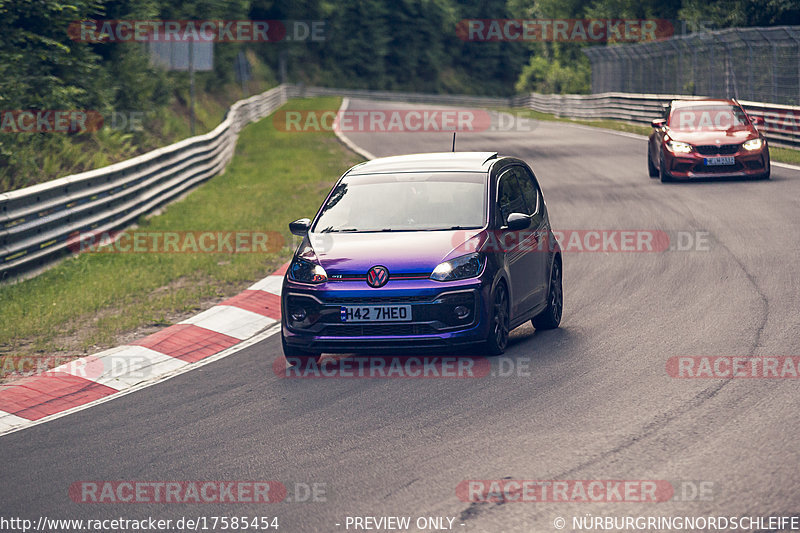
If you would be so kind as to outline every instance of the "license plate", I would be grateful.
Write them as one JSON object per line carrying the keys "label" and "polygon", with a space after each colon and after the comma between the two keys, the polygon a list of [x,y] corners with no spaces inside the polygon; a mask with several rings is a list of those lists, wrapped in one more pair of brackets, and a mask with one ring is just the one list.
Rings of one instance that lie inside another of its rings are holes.
{"label": "license plate", "polygon": [[735,165],[735,161],[733,156],[725,156],[723,157],[717,157],[705,158],[705,165],[708,166],[731,165]]}
{"label": "license plate", "polygon": [[411,305],[365,305],[363,306],[341,306],[341,322],[393,322],[412,321]]}

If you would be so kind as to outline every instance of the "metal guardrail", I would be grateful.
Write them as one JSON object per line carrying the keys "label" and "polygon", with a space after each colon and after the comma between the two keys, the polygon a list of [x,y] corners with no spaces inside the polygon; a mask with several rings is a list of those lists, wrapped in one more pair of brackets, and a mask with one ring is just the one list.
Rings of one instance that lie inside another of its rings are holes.
{"label": "metal guardrail", "polygon": [[546,113],[553,114],[558,117],[592,120],[605,119],[612,119],[638,123],[647,123],[663,114],[663,105],[674,99],[682,97],[669,95],[638,95],[619,93],[610,93],[587,95],[546,95],[533,93],[529,95],[517,97],[512,101],[513,107],[523,107]]}
{"label": "metal guardrail", "polygon": [[76,236],[87,231],[103,232],[125,227],[194,186],[224,170],[233,155],[239,131],[248,123],[266,116],[296,94],[296,88],[289,86],[279,86],[261,94],[237,102],[230,107],[223,122],[212,131],[110,166],[62,178],[0,195],[0,279],[5,279],[26,270],[42,266],[67,251]]}
{"label": "metal guardrail", "polygon": [[[562,117],[581,119],[615,119],[644,125],[663,114],[663,105],[673,99],[696,98],[677,95],[611,93],[587,95],[552,95],[532,94],[510,98],[498,98],[338,89],[282,85],[268,91],[233,104],[222,123],[212,131],[107,167],[62,178],[0,195],[0,281],[20,272],[41,266],[69,250],[71,240],[83,232],[103,232],[122,228],[205,180],[223,171],[233,155],[239,131],[247,124],[267,116],[292,97],[332,96],[459,106],[490,107],[522,107]],[[800,107],[741,102],[749,114],[766,118],[764,130],[771,143],[800,148]]]}
{"label": "metal guardrail", "polygon": [[[610,93],[587,95],[551,95],[533,94],[515,97],[512,101],[512,106],[527,108],[561,117],[590,120],[609,119],[620,120],[649,126],[650,120],[663,116],[663,107],[674,99],[701,99],[705,97],[678,95]],[[770,143],[777,146],[800,148],[800,106],[790,106],[744,101],[739,101],[749,115],[763,118],[765,122],[763,126],[759,126]]]}

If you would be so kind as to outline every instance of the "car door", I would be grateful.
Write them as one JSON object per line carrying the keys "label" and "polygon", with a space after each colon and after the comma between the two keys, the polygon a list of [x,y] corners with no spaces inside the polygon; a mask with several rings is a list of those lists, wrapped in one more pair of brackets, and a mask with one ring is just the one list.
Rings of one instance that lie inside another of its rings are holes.
{"label": "car door", "polygon": [[542,305],[546,300],[549,281],[549,269],[548,236],[541,192],[535,178],[529,170],[523,167],[516,167],[518,180],[526,207],[525,214],[529,215],[531,222],[526,239],[522,244],[528,256],[526,263],[529,269],[528,292],[524,301],[524,307],[526,311]]}
{"label": "car door", "polygon": [[498,219],[495,224],[498,229],[498,241],[504,254],[510,278],[510,292],[512,320],[529,309],[532,290],[531,277],[536,269],[535,260],[526,248],[525,239],[530,230],[516,231],[510,231],[507,226],[508,216],[512,213],[521,213],[526,214],[527,208],[519,181],[520,167],[515,166],[504,171],[498,180],[497,205],[496,211]]}

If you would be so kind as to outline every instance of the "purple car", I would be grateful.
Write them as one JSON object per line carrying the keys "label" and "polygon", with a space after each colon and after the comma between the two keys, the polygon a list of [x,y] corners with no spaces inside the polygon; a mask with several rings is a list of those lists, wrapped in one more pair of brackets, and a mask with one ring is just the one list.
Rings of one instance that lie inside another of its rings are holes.
{"label": "purple car", "polygon": [[288,269],[282,287],[282,340],[285,357],[298,361],[319,357],[324,352],[346,353],[410,348],[419,349],[479,346],[483,353],[501,354],[507,346],[509,331],[531,319],[537,329],[558,328],[563,306],[561,249],[552,234],[545,202],[535,176],[525,161],[488,152],[460,152],[423,154],[381,158],[354,166],[338,180],[313,220],[301,219],[290,224],[291,233],[304,237]]}

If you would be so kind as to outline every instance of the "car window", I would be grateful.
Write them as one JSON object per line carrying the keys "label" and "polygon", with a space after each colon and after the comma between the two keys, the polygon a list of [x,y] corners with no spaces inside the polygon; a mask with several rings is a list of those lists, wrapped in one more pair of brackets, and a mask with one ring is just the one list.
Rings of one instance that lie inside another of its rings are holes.
{"label": "car window", "polygon": [[313,231],[324,232],[426,231],[474,228],[484,227],[486,221],[487,189],[485,173],[450,172],[409,172],[396,174],[348,175],[337,185],[321,209]]}
{"label": "car window", "polygon": [[670,115],[668,125],[672,130],[687,131],[723,131],[735,129],[743,129],[747,127],[749,122],[744,112],[739,106],[730,104],[703,104],[679,107],[673,110]]}
{"label": "car window", "polygon": [[516,212],[525,213],[526,207],[518,182],[516,172],[512,169],[505,172],[500,178],[498,185],[498,212],[499,217],[498,224],[505,225],[510,214]]}
{"label": "car window", "polygon": [[533,215],[538,211],[539,199],[539,193],[531,175],[523,167],[517,167],[515,170],[522,195],[526,204],[526,208],[523,212],[529,215]]}

